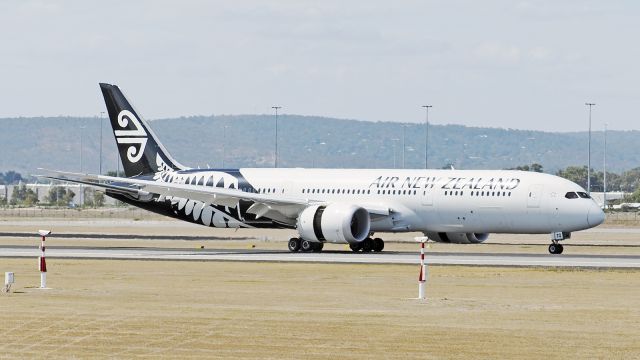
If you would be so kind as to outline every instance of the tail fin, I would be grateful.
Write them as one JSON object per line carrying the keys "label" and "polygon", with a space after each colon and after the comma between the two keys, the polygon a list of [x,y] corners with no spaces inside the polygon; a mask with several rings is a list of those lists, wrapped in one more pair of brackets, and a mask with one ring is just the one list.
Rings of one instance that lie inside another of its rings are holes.
{"label": "tail fin", "polygon": [[130,177],[156,173],[163,164],[175,170],[180,170],[185,168],[171,157],[149,126],[136,111],[119,88],[115,85],[100,83],[100,87],[104,98],[116,140],[118,149],[126,176]]}

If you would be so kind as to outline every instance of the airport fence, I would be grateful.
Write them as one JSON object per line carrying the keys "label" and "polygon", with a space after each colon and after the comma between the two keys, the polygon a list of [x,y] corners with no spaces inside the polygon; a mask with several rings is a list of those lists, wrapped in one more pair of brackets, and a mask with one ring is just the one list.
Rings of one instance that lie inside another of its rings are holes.
{"label": "airport fence", "polygon": [[605,225],[617,225],[632,226],[636,226],[640,225],[640,212],[614,212],[606,212],[606,218]]}
{"label": "airport fence", "polygon": [[5,207],[0,209],[0,219],[5,218],[44,218],[93,219],[121,219],[144,220],[157,220],[168,219],[164,216],[141,209],[133,207],[94,208],[86,209],[58,208],[33,207],[31,208]]}

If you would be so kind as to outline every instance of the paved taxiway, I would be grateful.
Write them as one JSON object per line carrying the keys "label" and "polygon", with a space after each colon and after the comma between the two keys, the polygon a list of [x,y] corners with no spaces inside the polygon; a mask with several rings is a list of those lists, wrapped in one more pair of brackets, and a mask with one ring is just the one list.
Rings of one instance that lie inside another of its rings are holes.
{"label": "paved taxiway", "polygon": [[[54,258],[149,260],[217,261],[283,262],[347,263],[386,264],[418,264],[418,253],[389,251],[380,253],[354,253],[346,251],[327,251],[320,253],[291,253],[284,251],[254,250],[230,250],[202,249],[196,250],[153,248],[102,248],[80,247],[47,247],[47,258]],[[426,254],[426,263],[434,265],[502,266],[561,267],[598,268],[640,268],[640,256],[624,255],[583,255],[517,254],[461,253],[441,253]],[[40,253],[37,248],[20,246],[1,246],[0,257],[37,257]]]}

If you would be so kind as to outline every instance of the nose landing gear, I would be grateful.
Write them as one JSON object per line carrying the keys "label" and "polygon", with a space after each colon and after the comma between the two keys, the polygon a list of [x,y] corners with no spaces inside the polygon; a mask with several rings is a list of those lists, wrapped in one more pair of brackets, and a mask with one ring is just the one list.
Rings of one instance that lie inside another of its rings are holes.
{"label": "nose landing gear", "polygon": [[554,243],[550,244],[548,249],[550,254],[561,254],[563,251],[563,245]]}
{"label": "nose landing gear", "polygon": [[550,254],[562,254],[563,250],[563,245],[559,244],[559,241],[566,240],[564,239],[568,239],[571,237],[571,233],[565,232],[555,232],[551,234],[551,238],[552,244],[549,245],[548,250]]}

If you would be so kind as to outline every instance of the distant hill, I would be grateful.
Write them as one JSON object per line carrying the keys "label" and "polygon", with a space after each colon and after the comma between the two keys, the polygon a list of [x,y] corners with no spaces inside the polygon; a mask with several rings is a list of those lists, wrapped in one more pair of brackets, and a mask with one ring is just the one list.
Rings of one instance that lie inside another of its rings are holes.
{"label": "distant hill", "polygon": [[[317,167],[362,168],[377,167],[392,168],[394,164],[394,143],[396,168],[402,166],[402,150],[403,125],[406,125],[405,149],[405,168],[424,168],[424,125],[389,122],[372,122],[307,116],[285,115],[279,117],[279,137],[280,167]],[[454,125],[431,125],[430,131],[429,166],[439,168],[451,163],[457,168],[469,169],[507,168],[535,162],[542,164],[547,173],[571,165],[587,165],[587,132],[559,133],[506,129],[469,127]],[[270,115],[220,115],[151,120],[151,126],[174,157],[184,164],[195,167],[222,166],[223,144],[225,149],[225,167],[271,167],[274,159],[274,117]],[[27,174],[39,173],[36,168],[41,167],[74,171],[80,170],[80,137],[84,131],[83,157],[84,171],[98,172],[99,136],[99,122],[97,118],[42,117],[38,118],[0,118],[0,171],[14,170]],[[609,131],[608,170],[617,172],[640,166],[640,155],[633,146],[640,143],[640,131]],[[114,138],[108,120],[104,118],[103,171],[114,170],[116,166]],[[592,167],[602,169],[603,151],[603,132],[594,132],[592,139]]]}

